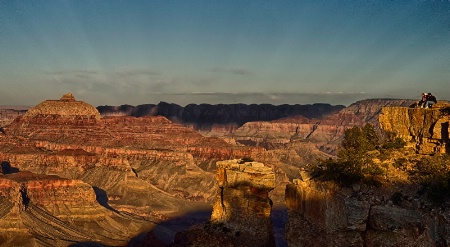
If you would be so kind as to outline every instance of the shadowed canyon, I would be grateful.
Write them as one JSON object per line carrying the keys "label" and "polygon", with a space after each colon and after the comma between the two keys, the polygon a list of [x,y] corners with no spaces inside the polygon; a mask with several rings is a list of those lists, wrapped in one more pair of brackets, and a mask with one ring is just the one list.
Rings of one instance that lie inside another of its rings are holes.
{"label": "shadowed canyon", "polygon": [[[0,177],[0,246],[446,246],[450,245],[450,212],[447,200],[438,206],[419,195],[420,185],[412,182],[406,166],[424,156],[436,156],[450,154],[448,102],[439,102],[433,109],[408,108],[414,100],[370,99],[357,102],[347,107],[324,104],[302,105],[188,105],[184,107],[162,102],[155,105],[94,107],[68,93],[58,100],[46,100],[27,110],[1,110],[0,157],[2,163]],[[317,161],[336,158],[347,129],[371,123],[378,130],[392,133],[406,142],[404,149],[390,153],[389,157],[381,159],[372,152],[376,164],[383,168],[384,173],[371,177],[377,184],[355,183],[347,187],[319,179],[310,169]]]}

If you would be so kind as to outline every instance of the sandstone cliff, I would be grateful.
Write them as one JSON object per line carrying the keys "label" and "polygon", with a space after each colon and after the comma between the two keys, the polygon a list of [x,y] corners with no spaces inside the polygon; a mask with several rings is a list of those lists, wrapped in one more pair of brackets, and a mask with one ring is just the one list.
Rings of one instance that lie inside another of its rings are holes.
{"label": "sandstone cliff", "polygon": [[245,247],[254,246],[275,246],[270,215],[271,215],[272,203],[269,197],[269,191],[275,187],[275,174],[271,169],[258,162],[246,162],[243,160],[230,160],[217,162],[217,170],[216,177],[218,185],[218,190],[212,213],[210,222],[196,226],[183,233],[179,233],[175,242],[175,246],[241,246]]}
{"label": "sandstone cliff", "polygon": [[446,102],[439,102],[432,108],[426,109],[418,108],[396,107],[384,107],[379,117],[380,126],[383,130],[394,133],[399,137],[405,140],[409,145],[414,147],[417,153],[424,154],[437,154],[450,153],[449,132],[449,126],[450,118],[447,110],[450,105]]}

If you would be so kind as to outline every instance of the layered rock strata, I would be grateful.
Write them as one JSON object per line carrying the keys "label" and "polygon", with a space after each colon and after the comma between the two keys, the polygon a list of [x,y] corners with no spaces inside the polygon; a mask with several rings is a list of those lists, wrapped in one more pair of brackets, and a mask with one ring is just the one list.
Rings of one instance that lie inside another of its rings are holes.
{"label": "layered rock strata", "polygon": [[[213,165],[215,161],[237,157],[257,157],[261,160],[268,159],[264,149],[260,148],[236,146],[217,138],[207,138],[189,128],[176,124],[161,116],[137,118],[133,117],[112,117],[102,118],[95,108],[81,101],[76,101],[71,94],[67,94],[60,100],[46,100],[30,110],[24,115],[15,119],[11,125],[4,127],[5,135],[0,141],[0,149],[4,150],[13,166],[36,172],[43,172],[83,180],[117,195],[119,189],[109,190],[118,187],[113,181],[129,181],[133,179],[144,180],[164,191],[179,197],[202,201],[211,200],[214,195],[213,185],[215,168]],[[109,181],[110,186],[105,186],[105,182],[94,182],[99,179],[93,175],[101,171],[114,177]],[[10,142],[18,143],[17,137],[21,138],[20,145],[26,146],[9,145]]]}
{"label": "layered rock strata", "polygon": [[437,154],[450,153],[450,143],[449,138],[450,118],[449,113],[446,107],[450,107],[448,103],[439,102],[432,108],[427,109],[419,108],[395,107],[384,107],[379,117],[380,126],[383,130],[394,133],[405,141],[411,146],[415,148],[416,152],[420,154]]}
{"label": "layered rock strata", "polygon": [[269,193],[275,186],[275,174],[271,169],[258,162],[245,162],[241,160],[229,160],[217,162],[217,172],[216,177],[218,184],[218,190],[211,217],[210,222],[192,228],[186,232],[178,236],[176,244],[189,244],[195,246],[275,246],[270,216],[272,207],[272,202],[269,197]]}
{"label": "layered rock strata", "polygon": [[[87,184],[93,188],[97,203],[110,213],[118,214],[130,219],[142,219],[139,227],[152,228],[154,222],[160,222],[179,214],[207,206],[214,198],[216,190],[214,185],[215,161],[220,160],[247,157],[263,160],[271,159],[263,148],[238,146],[218,138],[205,137],[191,129],[171,122],[166,117],[156,116],[139,118],[133,117],[101,117],[96,109],[82,101],[77,101],[69,93],[58,100],[47,100],[30,109],[26,114],[18,117],[0,133],[0,161],[10,166],[2,166],[2,173],[10,173],[12,169],[50,176],[56,175],[60,178]],[[125,234],[116,234],[117,242],[112,242],[107,238],[103,239],[92,234],[86,237],[86,242],[98,242],[108,245],[121,245],[133,234],[137,235],[141,233],[141,229],[131,224],[126,220],[104,219],[96,217],[89,217],[89,207],[81,207],[76,216],[82,218],[82,211],[86,210],[85,222],[79,223],[85,231],[92,231],[99,225],[106,227],[112,223],[112,231],[121,231]],[[71,232],[66,232],[69,237],[56,234],[54,238],[48,237],[45,232],[46,225],[35,224],[35,229],[29,236],[30,242],[48,239],[58,244],[45,242],[49,245],[67,246],[66,242],[57,242],[72,237]],[[39,205],[45,201],[45,205],[65,205],[64,194],[57,193],[52,197],[36,197],[31,205]],[[55,217],[62,221],[66,221],[60,207],[44,208],[46,217]],[[18,238],[11,242],[8,237],[0,237],[0,241],[8,241],[8,245],[21,244]],[[9,229],[8,220],[3,221],[0,216],[0,226]],[[78,193],[89,198],[89,192],[84,191],[81,185]],[[40,191],[46,194],[44,186]],[[105,229],[105,237],[109,234]]]}
{"label": "layered rock strata", "polygon": [[392,204],[391,198],[392,194],[381,189],[373,190],[366,187],[349,189],[341,188],[329,182],[295,180],[293,184],[286,186],[286,201],[288,208],[288,221],[286,225],[286,240],[290,246],[312,246],[316,247],[327,246],[446,246],[450,244],[449,209],[425,208],[419,202],[408,207],[401,207]]}

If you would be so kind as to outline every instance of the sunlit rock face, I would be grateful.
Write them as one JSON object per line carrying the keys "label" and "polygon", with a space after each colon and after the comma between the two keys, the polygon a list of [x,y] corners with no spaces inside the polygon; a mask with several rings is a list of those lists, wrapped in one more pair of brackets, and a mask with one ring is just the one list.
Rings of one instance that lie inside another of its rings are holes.
{"label": "sunlit rock face", "polygon": [[450,106],[447,102],[439,102],[433,107],[428,109],[400,107],[384,107],[379,117],[380,127],[384,130],[394,133],[399,137],[405,140],[410,146],[414,147],[417,153],[422,154],[435,154],[450,153],[449,140],[450,117],[445,109]]}
{"label": "sunlit rock face", "polygon": [[247,225],[252,226],[252,225],[259,226],[258,220],[266,221],[270,219],[271,201],[268,196],[268,192],[275,188],[275,174],[271,168],[264,166],[264,164],[256,162],[243,162],[240,165],[241,160],[233,160],[229,161],[221,161],[217,162],[217,169],[216,178],[219,187],[213,209],[211,221],[215,223],[225,222],[230,223],[237,221],[241,224],[246,221],[248,221]]}
{"label": "sunlit rock face", "polygon": [[286,187],[286,202],[288,209],[288,221],[286,225],[286,240],[289,246],[315,247],[326,246],[422,246],[447,246],[450,242],[449,209],[426,207],[418,200],[408,205],[393,205],[391,200],[392,194],[388,188],[383,189],[377,188],[372,189],[368,187],[341,188],[330,182],[325,182],[309,180],[296,180]]}
{"label": "sunlit rock face", "polygon": [[188,231],[178,236],[178,244],[191,244],[194,246],[275,246],[270,216],[272,207],[272,202],[269,197],[269,193],[275,186],[275,175],[272,169],[259,162],[245,162],[241,160],[229,160],[217,162],[217,169],[216,178],[218,185],[218,190],[211,217],[210,222],[205,224],[194,227]]}

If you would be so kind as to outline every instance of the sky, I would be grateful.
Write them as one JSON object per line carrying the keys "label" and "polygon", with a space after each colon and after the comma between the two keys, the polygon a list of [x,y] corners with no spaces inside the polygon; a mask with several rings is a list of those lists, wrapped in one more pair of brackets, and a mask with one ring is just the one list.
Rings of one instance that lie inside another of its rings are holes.
{"label": "sky", "polygon": [[46,99],[58,99],[69,91],[78,99],[94,105],[148,104],[162,101],[184,105],[191,103],[243,103],[300,104],[323,103],[348,105],[362,99],[379,98],[420,99],[421,92],[431,92],[440,100],[450,100],[450,0],[305,0],[299,1],[269,0],[163,0],[142,1],[126,0],[47,0],[43,1],[19,0],[0,0],[0,105],[34,105]]}

